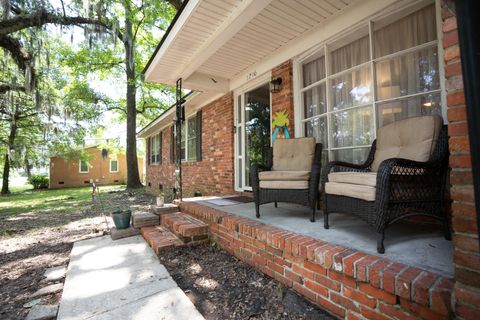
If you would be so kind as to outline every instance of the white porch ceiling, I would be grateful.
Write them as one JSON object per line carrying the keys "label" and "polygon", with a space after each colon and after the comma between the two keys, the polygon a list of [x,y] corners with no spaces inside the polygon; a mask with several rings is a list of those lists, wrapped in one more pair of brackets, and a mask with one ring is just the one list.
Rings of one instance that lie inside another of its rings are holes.
{"label": "white porch ceiling", "polygon": [[357,0],[213,0],[190,0],[172,30],[165,40],[145,73],[148,81],[174,85],[177,78],[183,78],[185,87],[194,90],[217,92],[227,92],[229,88],[229,80],[265,58],[273,52],[290,43],[304,34],[320,26],[343,12]]}

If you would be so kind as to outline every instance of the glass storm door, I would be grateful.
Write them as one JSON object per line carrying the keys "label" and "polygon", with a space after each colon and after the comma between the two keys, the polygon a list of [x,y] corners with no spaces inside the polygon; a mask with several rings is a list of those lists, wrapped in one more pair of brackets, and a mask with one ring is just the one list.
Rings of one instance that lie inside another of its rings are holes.
{"label": "glass storm door", "polygon": [[240,94],[236,97],[235,116],[235,189],[238,190],[251,190],[250,175],[250,167],[253,162],[265,163],[268,149],[271,144],[270,92],[268,82],[252,90]]}

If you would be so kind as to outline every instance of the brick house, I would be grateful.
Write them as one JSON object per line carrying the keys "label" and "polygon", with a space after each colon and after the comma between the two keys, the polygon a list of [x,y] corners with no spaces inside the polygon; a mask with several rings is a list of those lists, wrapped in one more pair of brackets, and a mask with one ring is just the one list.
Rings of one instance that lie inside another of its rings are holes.
{"label": "brick house", "polygon": [[[282,1],[278,0],[232,1],[191,0],[185,2],[144,70],[146,80],[171,85],[181,78],[185,87],[193,91],[184,102],[186,118],[181,149],[183,196],[244,194],[250,192],[249,171],[250,161],[259,155],[256,151],[269,145],[275,128],[271,123],[279,112],[288,116],[288,132],[291,137],[315,136],[324,146],[323,163],[332,160],[363,161],[375,136],[376,129],[393,121],[420,115],[440,114],[448,126],[451,169],[449,187],[452,204],[453,253],[454,275],[446,278],[439,275],[332,245],[326,248],[315,242],[304,248],[300,240],[290,243],[306,250],[301,262],[293,252],[285,253],[288,240],[275,238],[281,231],[236,218],[189,203],[182,204],[183,210],[207,221],[223,247],[267,274],[288,285],[337,316],[352,319],[376,318],[387,319],[419,318],[436,319],[455,317],[474,320],[480,313],[480,259],[476,209],[467,116],[455,4],[448,0]],[[172,125],[176,109],[172,107],[140,131],[138,137],[146,139],[148,157],[146,171],[147,190],[153,193],[163,190],[169,193],[174,186],[175,131]],[[325,276],[324,284],[313,283],[309,277],[315,272]],[[331,271],[334,260],[343,264],[343,272]],[[273,254],[282,257],[274,264],[266,260]],[[259,139],[257,132],[267,132],[267,140]],[[247,256],[237,246],[249,248]]]}
{"label": "brick house", "polygon": [[[127,177],[126,156],[123,154],[108,154],[107,150],[95,146],[85,148],[85,150],[90,156],[89,161],[68,159],[56,156],[50,158],[50,168],[49,172],[50,184],[51,189],[71,187],[82,187],[90,184],[90,180],[94,181],[99,185],[104,185],[125,184]],[[143,158],[138,159],[139,172],[142,176],[143,170]]]}

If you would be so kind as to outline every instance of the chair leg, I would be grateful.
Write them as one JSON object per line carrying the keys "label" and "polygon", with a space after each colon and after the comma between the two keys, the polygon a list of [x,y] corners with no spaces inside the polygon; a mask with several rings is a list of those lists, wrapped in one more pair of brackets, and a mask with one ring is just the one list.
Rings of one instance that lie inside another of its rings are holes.
{"label": "chair leg", "polygon": [[274,203],[275,208],[278,208],[278,204],[279,203],[275,202]]}
{"label": "chair leg", "polygon": [[313,204],[312,209],[312,216],[310,221],[313,223],[314,221],[315,223],[315,214],[316,210],[315,208],[315,204]]}
{"label": "chair leg", "polygon": [[328,214],[328,213],[324,208],[324,213],[323,211],[324,217],[324,227],[325,229],[329,229]]}
{"label": "chair leg", "polygon": [[255,204],[256,216],[258,218],[260,218],[259,205],[260,204]]}
{"label": "chair leg", "polygon": [[448,219],[444,219],[443,224],[444,224],[444,228],[445,238],[446,240],[450,240],[452,239],[451,237],[451,233],[449,224],[447,220]]}
{"label": "chair leg", "polygon": [[377,252],[381,254],[383,254],[385,252],[384,243],[385,232],[383,229],[381,232],[377,232]]}

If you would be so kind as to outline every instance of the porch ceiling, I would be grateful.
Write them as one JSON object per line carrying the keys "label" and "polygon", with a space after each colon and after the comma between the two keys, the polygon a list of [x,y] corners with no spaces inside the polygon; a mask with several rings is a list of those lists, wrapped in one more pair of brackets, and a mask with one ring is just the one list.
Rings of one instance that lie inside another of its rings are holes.
{"label": "porch ceiling", "polygon": [[222,1],[207,0],[189,0],[172,29],[167,35],[145,71],[146,79],[150,81],[173,85],[178,78],[184,78],[184,86],[192,90],[226,92],[230,90],[229,80],[238,75],[270,54],[311,30],[317,28],[335,16],[340,14],[358,0],[229,0]]}

